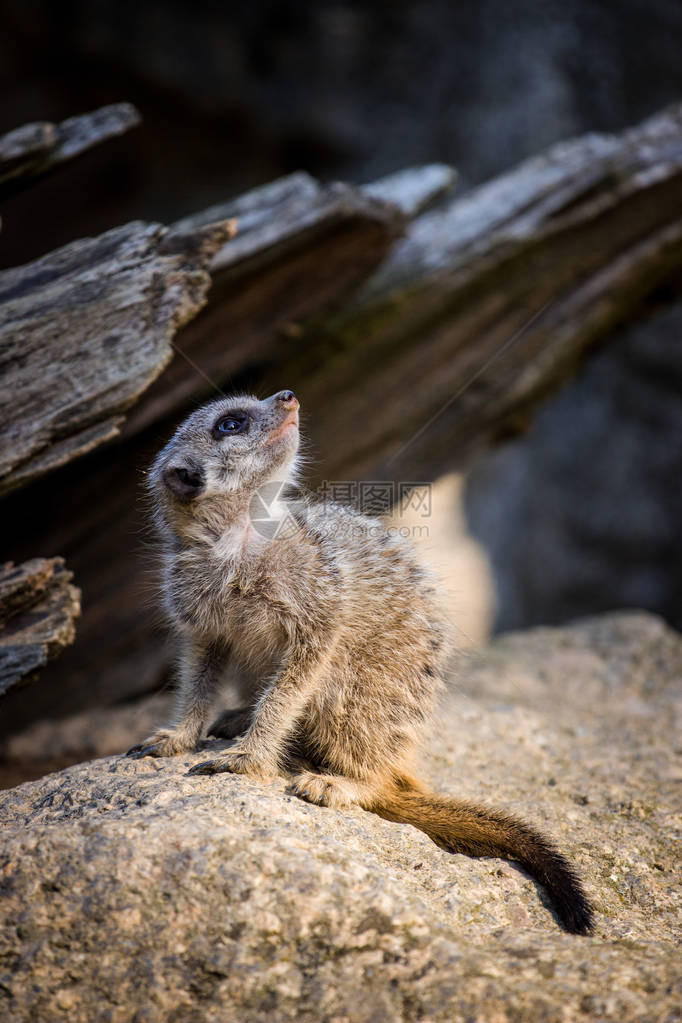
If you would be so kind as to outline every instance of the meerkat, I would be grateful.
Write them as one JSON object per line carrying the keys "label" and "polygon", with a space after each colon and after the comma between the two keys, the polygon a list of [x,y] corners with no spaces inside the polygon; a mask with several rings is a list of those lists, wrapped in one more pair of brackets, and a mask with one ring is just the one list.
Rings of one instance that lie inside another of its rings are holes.
{"label": "meerkat", "polygon": [[231,748],[191,769],[193,776],[230,772],[260,777],[289,772],[294,794],[316,805],[338,808],[358,806],[390,820],[412,824],[448,851],[475,856],[498,856],[517,862],[546,889],[560,921],[569,932],[586,934],[592,931],[592,910],[574,870],[549,841],[525,823],[498,810],[435,795],[414,777],[415,758],[441,689],[447,654],[447,629],[434,580],[406,540],[388,533],[381,523],[346,506],[307,499],[293,506],[290,525],[273,538],[254,528],[251,501],[268,484],[297,481],[299,400],[287,389],[261,401],[249,395],[215,399],[189,416],[158,456],[148,476],[162,542],[164,606],[181,644],[177,715],[174,722],[129,751],[129,757],[170,756],[195,749],[226,666],[232,662],[241,707],[222,713],[207,731],[213,736],[237,740]]}

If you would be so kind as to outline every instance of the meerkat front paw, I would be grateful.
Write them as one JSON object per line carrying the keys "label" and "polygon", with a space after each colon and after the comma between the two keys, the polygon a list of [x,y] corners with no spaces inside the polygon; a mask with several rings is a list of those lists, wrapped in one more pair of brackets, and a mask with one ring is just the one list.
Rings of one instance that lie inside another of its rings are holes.
{"label": "meerkat front paw", "polygon": [[193,749],[193,744],[188,744],[178,733],[168,729],[164,729],[157,732],[129,750],[126,755],[134,759],[139,759],[146,756],[159,757],[167,757],[179,754]]}
{"label": "meerkat front paw", "polygon": [[211,775],[224,772],[252,775],[263,777],[273,776],[277,770],[264,759],[250,751],[234,748],[226,751],[214,759],[197,764],[187,773],[191,775]]}

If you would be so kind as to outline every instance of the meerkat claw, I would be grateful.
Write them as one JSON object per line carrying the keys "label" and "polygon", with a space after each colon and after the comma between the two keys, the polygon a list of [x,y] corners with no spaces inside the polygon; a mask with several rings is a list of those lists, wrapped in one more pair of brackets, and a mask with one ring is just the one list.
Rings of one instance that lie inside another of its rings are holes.
{"label": "meerkat claw", "polygon": [[126,756],[132,759],[140,759],[146,756],[159,756],[158,746],[154,745],[148,745],[140,744],[133,747],[127,751]]}
{"label": "meerkat claw", "polygon": [[187,772],[187,776],[198,775],[212,775],[218,772],[220,769],[216,767],[217,760],[211,760],[209,761],[205,761],[195,765]]}

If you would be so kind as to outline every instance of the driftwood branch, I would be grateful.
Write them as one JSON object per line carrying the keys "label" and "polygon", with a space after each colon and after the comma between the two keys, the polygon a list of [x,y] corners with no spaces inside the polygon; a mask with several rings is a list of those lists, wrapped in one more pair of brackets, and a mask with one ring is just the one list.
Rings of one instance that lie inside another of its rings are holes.
{"label": "driftwood branch", "polygon": [[74,619],[80,614],[80,591],[71,584],[72,573],[65,570],[63,560],[59,558],[48,559],[36,558],[17,566],[10,562],[0,566],[0,695],[16,684],[28,681],[64,647],[72,643],[75,637]]}
{"label": "driftwood branch", "polygon": [[118,103],[97,110],[91,113],[70,118],[58,124],[39,122],[23,126],[0,137],[0,200],[6,200],[8,196],[33,184],[35,179],[48,173],[90,148],[125,132],[140,123],[140,115],[130,103]]}

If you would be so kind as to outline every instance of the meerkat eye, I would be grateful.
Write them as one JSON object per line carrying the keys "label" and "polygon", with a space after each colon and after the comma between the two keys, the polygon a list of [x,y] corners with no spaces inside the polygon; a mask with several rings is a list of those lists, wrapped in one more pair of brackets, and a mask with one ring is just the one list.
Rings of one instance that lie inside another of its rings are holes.
{"label": "meerkat eye", "polygon": [[213,431],[216,436],[243,433],[247,431],[249,423],[249,418],[246,413],[237,411],[228,414],[220,418],[216,423]]}

